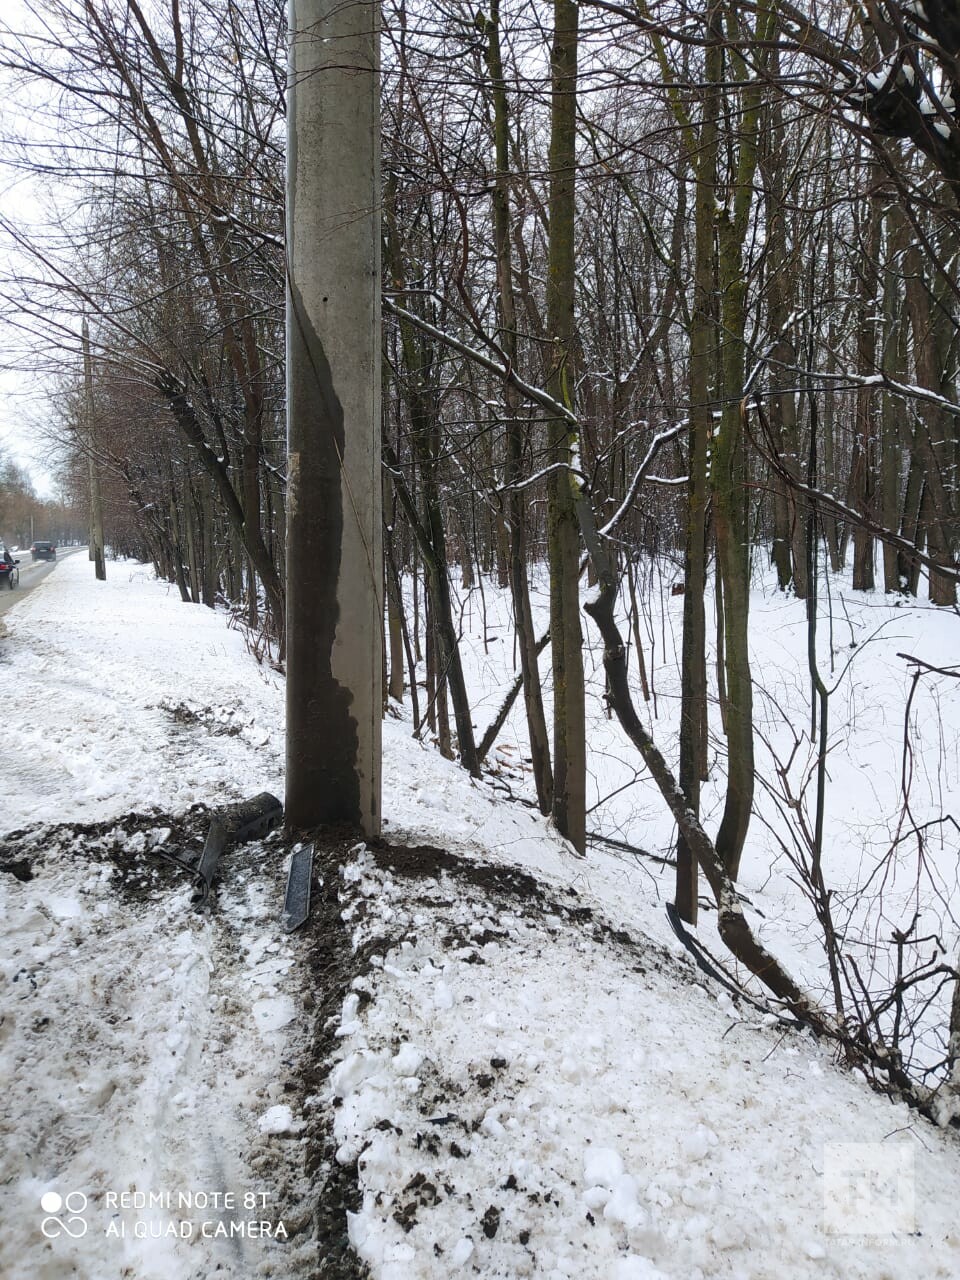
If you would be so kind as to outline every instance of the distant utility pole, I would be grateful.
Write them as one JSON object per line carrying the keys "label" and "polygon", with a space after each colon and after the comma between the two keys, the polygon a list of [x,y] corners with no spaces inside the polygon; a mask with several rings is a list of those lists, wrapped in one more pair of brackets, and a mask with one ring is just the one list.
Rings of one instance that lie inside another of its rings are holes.
{"label": "distant utility pole", "polygon": [[289,43],[287,198],[287,439],[288,447],[286,661],[286,822],[294,832],[339,822],[359,827],[368,835],[379,833],[381,816],[382,555],[381,550],[379,5],[368,0],[289,0]]}
{"label": "distant utility pole", "polygon": [[88,323],[84,316],[82,327],[82,339],[85,391],[85,407],[90,498],[90,560],[94,562],[96,579],[102,581],[106,579],[104,545],[102,501],[96,455],[96,441],[93,384]]}

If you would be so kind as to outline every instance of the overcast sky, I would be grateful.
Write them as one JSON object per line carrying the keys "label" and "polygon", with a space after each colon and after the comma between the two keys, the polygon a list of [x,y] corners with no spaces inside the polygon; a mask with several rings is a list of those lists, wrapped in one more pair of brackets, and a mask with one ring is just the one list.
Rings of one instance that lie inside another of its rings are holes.
{"label": "overcast sky", "polygon": [[[27,370],[24,354],[16,348],[23,344],[0,319],[0,453],[12,458],[29,472],[40,495],[45,497],[53,495],[52,448],[48,433],[49,414],[48,405],[53,385]],[[36,194],[21,174],[13,173],[4,163],[13,155],[9,137],[23,127],[23,118],[17,107],[17,98],[7,78],[0,69],[0,95],[3,101],[3,112],[0,118],[0,215],[26,232],[36,225],[40,215]],[[36,274],[29,263],[0,227],[0,270],[5,274]],[[31,21],[28,9],[22,0],[2,0],[2,24],[15,31],[27,28]],[[0,29],[0,47],[9,37]],[[1,311],[9,311],[6,303],[0,303]]]}

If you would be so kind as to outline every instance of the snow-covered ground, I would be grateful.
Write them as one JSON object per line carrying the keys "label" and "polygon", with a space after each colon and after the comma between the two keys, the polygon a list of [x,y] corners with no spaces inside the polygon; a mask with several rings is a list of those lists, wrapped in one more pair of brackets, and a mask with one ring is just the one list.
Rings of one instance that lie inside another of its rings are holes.
{"label": "snow-covered ground", "polygon": [[97,821],[134,808],[187,809],[194,801],[212,805],[263,790],[282,791],[283,746],[281,678],[247,659],[242,636],[225,628],[223,617],[205,609],[183,606],[177,591],[149,580],[153,576],[136,564],[109,564],[107,583],[95,583],[85,553],[69,556],[23,603],[6,615],[7,638],[0,653],[5,666],[5,689],[13,688],[3,728],[5,830],[28,821]]}
{"label": "snow-covered ground", "polygon": [[[822,867],[836,934],[842,940],[849,983],[858,992],[861,979],[878,1006],[898,971],[908,975],[920,967],[956,966],[960,947],[960,682],[956,656],[960,624],[957,612],[874,593],[852,592],[847,576],[829,576],[821,583],[816,662],[829,693],[827,774]],[[754,908],[750,921],[762,939],[819,998],[831,1003],[830,980],[817,913],[811,898],[809,834],[815,826],[815,751],[810,742],[810,691],[805,604],[774,589],[774,576],[758,563],[750,603],[756,763],[755,814],[742,858],[739,886]],[[677,836],[670,813],[615,720],[604,717],[602,655],[596,633],[584,617],[589,726],[588,829],[661,857],[671,856]],[[621,618],[621,633],[632,645],[639,633],[652,698],[645,704],[634,679],[636,704],[669,762],[678,759],[682,598],[671,594],[671,574],[653,567],[639,599],[637,627]],[[487,637],[486,651],[475,639],[467,654],[478,723],[485,726],[502,699],[503,646],[509,645],[509,601],[489,588],[460,593],[466,634]],[[900,1050],[917,1071],[943,1065],[951,985],[935,974],[907,994],[899,1019]],[[701,792],[706,830],[718,828],[725,796],[725,748],[716,696],[715,649],[709,642],[707,665],[711,690],[709,776]],[[532,785],[514,766],[526,754],[522,709],[515,709],[493,758],[503,762],[505,787],[532,800]],[[641,858],[648,873],[646,893],[673,899],[671,872]],[[540,628],[547,626],[547,592],[533,593]],[[880,1016],[884,1034],[891,1036],[898,1006],[894,1004]],[[924,670],[913,687],[916,668],[907,657],[957,674]],[[706,603],[708,638],[715,635],[712,594]],[[543,654],[540,668],[549,680],[549,654]]]}
{"label": "snow-covered ground", "polygon": [[[4,1195],[0,1272],[4,1280],[359,1275],[339,1254],[344,1231],[372,1274],[385,1280],[576,1275],[602,1280],[960,1276],[957,1141],[834,1064],[830,1050],[740,1001],[698,970],[665,923],[669,868],[599,844],[577,859],[535,811],[504,796],[530,794],[518,719],[508,726],[497,752],[501,773],[478,785],[411,735],[405,718],[385,722],[385,840],[329,851],[316,889],[345,929],[337,943],[327,917],[292,936],[279,929],[287,846],[278,835],[226,855],[214,906],[202,916],[190,908],[190,882],[162,855],[202,840],[207,809],[266,789],[282,795],[282,678],[256,664],[221,616],[187,604],[140,566],[111,564],[104,585],[76,555],[6,616],[0,662],[8,703],[3,736],[5,789],[1,822],[0,1179]],[[897,651],[948,662],[957,618],[921,608],[895,610],[878,598],[845,603],[834,649],[862,640],[837,694],[829,831],[832,876],[842,891],[885,848],[898,811],[900,741],[909,674]],[[761,821],[744,856],[744,883],[767,941],[815,988],[825,986],[803,895]],[[610,798],[636,771],[615,726],[598,714],[591,728],[595,829],[661,855],[670,852],[671,826],[643,778]],[[757,593],[757,679],[772,751],[783,753],[804,706],[802,607]],[[915,816],[957,810],[957,716],[951,683],[930,679],[914,698]],[[945,831],[942,854],[887,869],[875,931],[888,931],[912,903],[938,915],[945,948],[955,947],[956,838]],[[509,644],[503,600],[491,585],[463,599],[467,633],[476,635],[469,667],[481,729],[502,695]],[[653,727],[670,752],[677,690],[673,625],[678,604],[667,596],[641,627],[660,714]],[[330,1005],[328,952],[337,949],[342,983]],[[338,1169],[347,1208],[330,1199]],[[705,799],[715,822],[718,789]],[[707,911],[700,936],[713,946]]]}

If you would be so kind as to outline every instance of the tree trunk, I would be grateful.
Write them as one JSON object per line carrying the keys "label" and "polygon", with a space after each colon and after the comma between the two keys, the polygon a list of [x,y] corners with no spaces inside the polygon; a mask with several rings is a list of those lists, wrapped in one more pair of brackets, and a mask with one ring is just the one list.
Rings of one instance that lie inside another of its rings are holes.
{"label": "tree trunk", "polygon": [[[550,475],[548,485],[548,534],[554,710],[554,765],[553,818],[557,828],[579,853],[586,851],[585,814],[586,768],[584,685],[579,599],[579,541],[572,477],[566,468],[579,464],[579,443],[566,420],[554,420],[548,427],[549,457],[557,467]],[[551,117],[547,302],[548,363],[547,390],[554,399],[572,411],[575,385],[574,354],[576,118],[579,8],[575,0],[554,0],[554,27],[551,60]]]}
{"label": "tree trunk", "polygon": [[389,480],[385,476],[383,484],[384,528],[384,547],[387,612],[388,696],[397,703],[402,703],[404,692],[404,659],[402,633],[402,600],[400,596],[398,576],[392,570],[394,521],[395,517],[395,497]]}
{"label": "tree trunk", "polygon": [[191,594],[184,570],[184,560],[182,536],[178,506],[179,498],[171,477],[168,482],[168,510],[171,528],[172,558],[172,566],[175,580],[183,602],[191,603]]}
{"label": "tree trunk", "polygon": [[197,515],[195,501],[191,486],[188,481],[183,494],[186,547],[189,576],[190,598],[192,603],[200,603],[201,586],[201,578],[198,551]]}
{"label": "tree trunk", "polygon": [[[915,439],[923,465],[926,495],[923,506],[923,519],[929,551],[938,563],[952,566],[956,531],[955,500],[946,477],[952,474],[953,429],[947,415],[934,404],[921,406]],[[912,331],[915,370],[918,383],[940,394],[949,394],[949,388],[943,385],[935,309],[931,305],[931,298],[924,276],[924,266],[918,246],[914,242],[904,254],[904,270],[907,275],[906,296]],[[929,582],[929,598],[933,604],[951,606],[956,603],[956,584],[954,579],[931,570]]]}
{"label": "tree trunk", "polygon": [[200,492],[202,516],[202,575],[202,600],[204,605],[212,609],[216,606],[219,571],[218,541],[216,537],[216,522],[212,492],[209,484],[204,477],[200,479]]}
{"label": "tree trunk", "polygon": [[[892,209],[887,216],[886,266],[883,284],[883,370],[889,377],[902,382],[906,380],[907,364],[907,323],[901,307],[902,280],[898,266],[906,230],[900,210]],[[880,471],[880,521],[886,529],[897,529],[900,510],[900,474],[903,455],[899,420],[903,414],[902,399],[884,393],[881,406]],[[881,547],[885,593],[898,593],[903,590],[897,549],[885,541]]]}
{"label": "tree trunk", "polygon": [[[712,427],[718,334],[714,302],[716,287],[715,225],[718,146],[719,86],[722,69],[715,13],[711,13],[711,40],[706,53],[706,81],[697,151],[691,158],[696,179],[693,302],[690,327],[688,485],[685,539],[679,762],[679,784],[689,809],[699,815],[701,774],[707,722],[706,635],[704,596],[706,587],[707,457]],[[695,925],[698,905],[698,864],[682,830],[678,828],[677,849],[676,908],[682,920]]]}
{"label": "tree trunk", "polygon": [[[866,246],[861,267],[860,305],[857,326],[857,349],[858,371],[868,377],[876,372],[877,362],[876,338],[877,328],[876,314],[879,303],[878,259],[880,250],[881,216],[875,201],[871,201],[866,214],[866,225],[863,230]],[[879,436],[875,394],[870,387],[859,387],[856,397],[856,422],[850,484],[851,505],[866,516],[876,517],[875,500],[877,469],[877,443]],[[858,522],[853,529],[853,589],[872,590],[875,585],[873,536]],[[876,180],[880,174],[877,165],[870,165],[871,180]]]}
{"label": "tree trunk", "polygon": [[102,497],[97,457],[95,406],[88,324],[84,317],[82,331],[87,431],[87,447],[90,500],[90,559],[95,563],[95,579],[102,581],[106,579]]}
{"label": "tree trunk", "polygon": [[[520,416],[520,397],[509,382],[504,389],[507,416],[505,481],[508,489],[507,503],[509,536],[508,572],[519,651],[531,760],[539,807],[543,814],[551,813],[553,806],[553,782],[548,733],[542,694],[527,575],[526,498],[516,487],[522,478],[525,438]],[[493,217],[501,327],[501,342],[511,366],[516,367],[518,351],[517,328],[510,233],[509,188],[509,116],[499,37],[499,0],[492,0],[488,25],[488,61],[494,109],[494,139],[496,163],[496,181],[493,196]]]}
{"label": "tree trunk", "polygon": [[[774,380],[787,383],[787,388],[773,388],[769,406],[769,424],[779,456],[792,479],[802,479],[801,451],[795,386],[797,364],[795,347],[790,332],[790,317],[797,307],[797,264],[788,259],[786,220],[788,215],[786,183],[789,154],[786,143],[781,100],[776,96],[763,108],[764,124],[760,141],[760,165],[763,178],[767,232],[767,258],[765,276],[768,326],[771,336],[770,358]],[[788,482],[776,476],[773,494],[773,534],[772,555],[781,591],[791,588],[798,599],[806,596],[805,504]],[[779,76],[779,58],[776,51],[771,52],[769,73],[774,80]]]}
{"label": "tree trunk", "polygon": [[[724,809],[715,846],[731,879],[736,880],[751,815],[755,780],[752,711],[752,689],[748,641],[750,566],[749,490],[746,439],[741,402],[744,393],[747,278],[743,262],[743,246],[747,238],[758,153],[760,88],[737,53],[731,55],[731,70],[741,86],[735,102],[736,157],[728,160],[727,198],[718,218],[718,277],[721,300],[721,416],[719,436],[714,442],[711,473],[718,572],[723,601],[724,668],[727,699],[727,785]],[[756,18],[758,45],[764,50],[773,32],[772,11],[760,9]],[[726,128],[734,133],[734,121],[727,119]]]}
{"label": "tree trunk", "polygon": [[437,666],[441,679],[445,677],[453,706],[461,763],[472,775],[479,776],[480,762],[476,748],[469,701],[459,650],[459,641],[453,615],[449,579],[446,561],[446,548],[439,494],[431,475],[433,462],[422,439],[417,447],[425,513],[422,519],[403,479],[396,456],[391,447],[384,442],[384,457],[394,472],[395,490],[419,546],[424,566],[429,603],[428,638],[432,635],[439,648]]}

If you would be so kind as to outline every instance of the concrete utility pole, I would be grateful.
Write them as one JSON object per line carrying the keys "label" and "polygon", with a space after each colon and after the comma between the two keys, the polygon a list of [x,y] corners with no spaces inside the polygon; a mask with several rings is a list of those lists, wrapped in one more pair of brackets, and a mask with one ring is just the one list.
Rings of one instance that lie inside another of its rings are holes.
{"label": "concrete utility pole", "polygon": [[366,0],[289,0],[290,51],[288,97],[287,222],[287,424],[288,440],[286,660],[287,664],[286,823],[295,832],[342,821],[373,835],[380,831],[382,650],[380,252],[379,5]]}
{"label": "concrete utility pole", "polygon": [[89,559],[95,563],[95,579],[102,581],[106,578],[101,490],[96,458],[95,421],[95,412],[88,323],[84,316],[82,327],[82,342],[84,370],[88,465],[90,496],[90,536]]}

